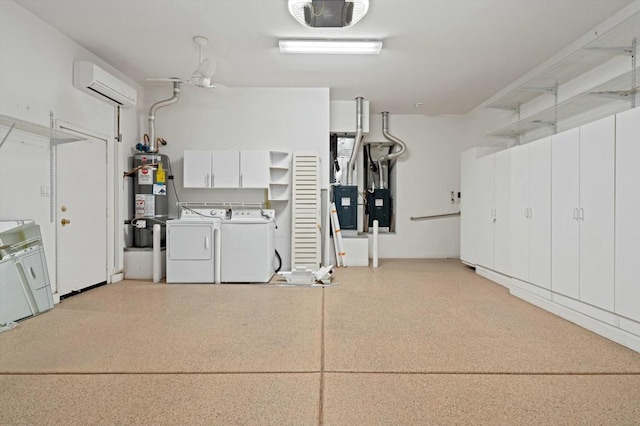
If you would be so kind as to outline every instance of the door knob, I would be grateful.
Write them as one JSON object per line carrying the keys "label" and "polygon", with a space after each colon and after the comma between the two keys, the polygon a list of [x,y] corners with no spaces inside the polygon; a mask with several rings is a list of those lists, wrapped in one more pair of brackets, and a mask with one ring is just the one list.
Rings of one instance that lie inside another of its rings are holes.
{"label": "door knob", "polygon": [[71,223],[72,222],[68,219],[64,218],[61,221],[61,223],[63,226]]}

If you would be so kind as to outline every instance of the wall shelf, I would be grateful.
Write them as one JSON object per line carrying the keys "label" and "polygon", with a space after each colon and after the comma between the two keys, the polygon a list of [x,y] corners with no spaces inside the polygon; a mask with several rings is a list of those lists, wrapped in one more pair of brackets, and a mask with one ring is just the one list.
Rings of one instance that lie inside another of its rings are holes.
{"label": "wall shelf", "polygon": [[270,179],[268,191],[268,199],[271,201],[288,201],[290,189],[289,188],[291,179],[290,177],[291,157],[289,152],[279,151],[270,151],[270,164],[269,168],[270,172]]}
{"label": "wall shelf", "polygon": [[[633,88],[633,70],[626,73],[546,109],[489,134],[491,136],[507,139],[517,139],[534,130],[540,129],[541,131],[537,136],[548,136],[554,134],[557,129],[558,122],[585,114],[584,118],[591,121],[629,109],[631,96],[640,92],[640,87],[636,84]],[[611,109],[601,109],[609,105]],[[597,111],[600,107],[601,112]],[[547,131],[541,130],[547,128]]]}
{"label": "wall shelf", "polygon": [[[492,102],[486,107],[518,112],[518,120],[510,125],[489,134],[488,136],[519,141],[520,144],[525,140],[548,136],[557,133],[559,123],[568,128],[576,127],[591,121],[635,107],[639,87],[638,83],[637,46],[640,39],[640,11],[636,11],[619,24],[590,41],[565,58],[539,73]],[[571,81],[619,56],[626,56],[630,58],[630,65],[629,71],[604,83],[599,84],[558,103],[558,92],[563,84]],[[526,117],[520,118],[521,105],[544,96],[554,96],[554,104],[550,107]]]}
{"label": "wall shelf", "polygon": [[48,139],[52,145],[56,145],[65,143],[81,141],[84,140],[83,138],[61,131],[16,118],[4,115],[0,115],[0,125],[10,128],[3,138],[0,147],[6,140],[11,132],[14,130],[22,131],[27,133],[44,137]]}

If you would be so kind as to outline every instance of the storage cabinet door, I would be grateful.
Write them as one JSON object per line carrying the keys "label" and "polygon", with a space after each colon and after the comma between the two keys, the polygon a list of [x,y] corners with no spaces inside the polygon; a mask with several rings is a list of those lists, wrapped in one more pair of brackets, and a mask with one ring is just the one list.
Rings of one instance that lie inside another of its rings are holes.
{"label": "storage cabinet door", "polygon": [[552,262],[551,266],[552,276],[552,291],[574,298],[579,299],[579,227],[578,220],[580,173],[579,167],[580,163],[579,129],[576,128],[556,135],[552,137]]}
{"label": "storage cabinet door", "polygon": [[510,236],[510,218],[511,214],[510,195],[511,174],[510,163],[511,156],[509,150],[505,150],[495,154],[494,171],[494,199],[495,225],[494,248],[494,269],[499,272],[507,275],[511,275],[510,261],[511,255],[510,245],[511,241]]}
{"label": "storage cabinet door", "polygon": [[529,221],[528,217],[529,201],[529,144],[511,148],[511,266],[512,276],[520,280],[525,281],[529,281]]}
{"label": "storage cabinet door", "polygon": [[268,188],[270,180],[269,165],[270,167],[270,156],[269,151],[240,151],[240,179],[241,187],[246,188]]}
{"label": "storage cabinet door", "polygon": [[580,300],[607,310],[613,311],[614,291],[614,214],[615,146],[614,142],[615,132],[615,117],[609,117],[580,127]]}
{"label": "storage cabinet door", "polygon": [[477,167],[476,150],[472,149],[461,154],[461,200],[460,204],[461,218],[460,216],[461,228],[460,257],[462,261],[466,262],[472,265],[477,264],[476,255],[476,244],[478,229],[478,219],[479,207],[477,202],[478,198],[477,175]]}
{"label": "storage cabinet door", "polygon": [[547,289],[551,288],[551,138],[546,138],[529,144],[529,256],[529,282],[536,285]]}
{"label": "storage cabinet door", "polygon": [[493,196],[494,192],[493,185],[494,161],[494,156],[492,155],[478,159],[477,164],[478,213],[477,242],[477,264],[492,269],[494,268],[494,200]]}
{"label": "storage cabinet door", "polygon": [[212,179],[214,188],[238,188],[240,185],[240,164],[239,151],[214,151],[212,154],[212,173],[213,175]]}
{"label": "storage cabinet door", "polygon": [[616,115],[616,212],[615,225],[616,229],[615,266],[615,313],[640,322],[640,280],[638,272],[640,261],[640,107],[632,110]]}
{"label": "storage cabinet door", "polygon": [[211,186],[211,151],[184,151],[183,184],[184,188],[207,188]]}

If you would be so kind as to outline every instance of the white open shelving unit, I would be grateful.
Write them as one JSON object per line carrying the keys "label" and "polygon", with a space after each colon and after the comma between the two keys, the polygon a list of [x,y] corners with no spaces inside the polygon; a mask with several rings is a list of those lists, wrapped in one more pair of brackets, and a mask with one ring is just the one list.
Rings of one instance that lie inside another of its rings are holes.
{"label": "white open shelving unit", "polygon": [[290,197],[290,187],[291,177],[290,173],[291,163],[291,156],[289,152],[279,151],[270,151],[270,159],[269,172],[270,178],[268,192],[268,199],[271,201],[288,201]]}
{"label": "white open shelving unit", "polygon": [[[518,143],[552,135],[558,133],[558,123],[562,123],[563,131],[637,106],[636,98],[640,88],[638,82],[637,44],[640,37],[640,12],[636,12],[619,24],[590,41],[565,58],[529,79],[491,103],[486,107],[518,112],[518,120],[511,124],[489,134],[489,136],[514,140]],[[582,91],[559,102],[559,91],[562,92],[563,85],[620,56],[629,57],[629,71]],[[521,106],[542,96],[554,96],[553,105],[525,117],[521,117]]]}

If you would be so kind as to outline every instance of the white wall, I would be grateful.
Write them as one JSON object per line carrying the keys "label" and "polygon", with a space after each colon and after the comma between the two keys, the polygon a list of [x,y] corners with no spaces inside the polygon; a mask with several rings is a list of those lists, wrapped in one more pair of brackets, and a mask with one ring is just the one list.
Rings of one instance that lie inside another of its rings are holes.
{"label": "white wall", "polygon": [[[159,109],[156,113],[156,136],[165,138],[169,143],[159,149],[169,157],[172,163],[176,187],[180,201],[223,201],[264,202],[264,191],[241,189],[184,189],[182,183],[184,150],[276,150],[292,152],[299,151],[317,151],[320,155],[322,165],[321,188],[328,188],[329,128],[329,88],[235,88],[228,95],[183,84],[180,99],[176,103]],[[290,202],[274,202],[271,207],[276,209],[276,247],[283,259],[283,270],[290,270],[291,236]],[[145,105],[139,119],[147,133],[148,110],[153,103],[172,96],[171,84],[163,88],[146,89],[145,94]],[[169,191],[170,215],[176,216],[175,198],[171,187]],[[133,154],[133,141],[128,154]]]}
{"label": "white wall", "polygon": [[[395,188],[394,209],[396,220],[396,234],[381,234],[379,240],[379,257],[384,258],[428,258],[455,257],[459,256],[459,217],[452,217],[411,221],[411,217],[425,216],[459,212],[458,203],[451,204],[450,192],[454,191],[456,195],[460,188],[460,156],[461,148],[466,136],[466,117],[453,115],[447,116],[399,115],[390,114],[388,124],[390,133],[405,142],[407,146],[407,153],[395,162]],[[374,142],[387,140],[382,136],[382,120],[381,115],[370,116],[370,133],[365,136],[364,140]]]}
{"label": "white wall", "polygon": [[[110,136],[109,155],[113,160],[112,169],[115,194],[111,194],[111,200],[119,196],[117,188],[121,188],[120,146],[113,141],[115,123],[113,107],[71,86],[73,60],[89,60],[124,79],[130,84],[135,84],[87,50],[10,0],[2,0],[0,6],[0,113],[49,127],[49,111],[53,112],[55,118],[82,128]],[[41,227],[52,286],[56,287],[55,224],[50,221],[48,197],[40,197],[40,186],[49,187],[49,145],[41,138],[34,138],[14,133],[0,150],[0,220],[5,219],[25,218],[34,219]],[[137,133],[134,110],[123,110],[123,116],[125,141]],[[115,245],[112,262],[107,268],[113,274],[122,268],[122,256],[115,254],[121,238],[111,237],[111,245]],[[119,211],[112,211],[110,215],[116,223],[121,223],[122,217]],[[94,195],[104,197],[105,193]]]}

